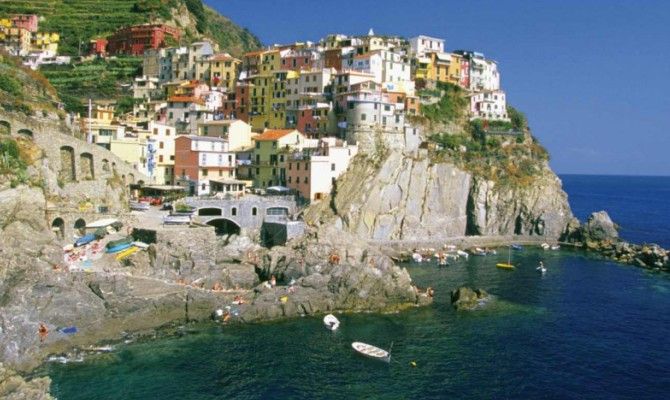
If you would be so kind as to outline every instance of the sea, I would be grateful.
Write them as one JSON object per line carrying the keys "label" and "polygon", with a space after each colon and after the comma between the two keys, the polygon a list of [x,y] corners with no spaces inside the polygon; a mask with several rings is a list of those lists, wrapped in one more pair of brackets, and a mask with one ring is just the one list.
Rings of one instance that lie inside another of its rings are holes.
{"label": "sea", "polygon": [[[430,306],[392,314],[342,314],[340,328],[334,332],[325,330],[319,315],[276,322],[223,326],[210,323],[190,324],[156,339],[117,345],[112,353],[87,357],[82,363],[47,363],[38,373],[52,377],[51,393],[62,400],[83,399],[531,399],[668,399],[670,386],[670,275],[617,264],[576,250],[544,251],[531,247],[511,254],[516,271],[495,269],[495,263],[507,259],[507,252],[501,249],[497,256],[474,257],[439,268],[435,263],[405,264],[418,286],[435,288],[435,302]],[[575,215],[584,220],[593,211],[605,209],[621,227],[621,236],[633,242],[654,242],[670,249],[670,177],[629,177],[561,175]],[[479,310],[457,313],[450,305],[450,291],[463,285],[487,290],[495,298]],[[351,348],[352,341],[363,341],[392,351],[390,363],[359,357]],[[549,270],[543,276],[534,269],[542,260]]]}

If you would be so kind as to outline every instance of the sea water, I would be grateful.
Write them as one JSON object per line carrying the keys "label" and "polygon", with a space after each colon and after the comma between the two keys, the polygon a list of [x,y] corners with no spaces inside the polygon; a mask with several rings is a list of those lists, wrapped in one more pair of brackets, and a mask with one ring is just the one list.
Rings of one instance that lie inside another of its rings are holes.
{"label": "sea water", "polygon": [[[516,271],[496,270],[495,263],[508,257],[503,250],[496,256],[474,257],[441,268],[434,264],[406,264],[417,284],[422,287],[432,286],[435,290],[435,304],[397,314],[338,314],[342,326],[334,333],[324,329],[320,316],[251,325],[221,326],[207,323],[189,326],[178,335],[120,346],[113,353],[88,358],[83,364],[48,364],[42,372],[52,377],[52,393],[60,399],[235,399],[454,398],[608,398],[654,399],[667,398],[670,381],[670,276],[597,259],[577,251],[563,250],[556,252],[529,248],[511,255]],[[625,178],[618,190],[611,177],[562,177],[576,214],[582,218],[591,210],[605,208],[621,226],[625,238],[638,241],[654,241],[669,247],[668,224],[670,213],[667,208],[649,209],[666,203],[669,178]],[[462,285],[485,289],[496,297],[483,309],[472,312],[455,312],[450,305],[449,291]],[[385,348],[392,347],[392,360],[389,364],[360,357],[350,347],[352,341],[362,341]],[[548,268],[547,274],[541,275],[535,269],[541,259]]]}

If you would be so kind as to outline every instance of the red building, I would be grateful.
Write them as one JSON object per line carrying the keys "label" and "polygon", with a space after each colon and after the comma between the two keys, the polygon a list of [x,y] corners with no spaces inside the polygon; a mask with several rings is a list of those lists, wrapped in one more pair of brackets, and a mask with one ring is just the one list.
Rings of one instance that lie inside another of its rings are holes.
{"label": "red building", "polygon": [[309,70],[316,67],[317,56],[310,50],[306,49],[292,49],[287,51],[285,55],[281,57],[281,70],[292,70],[296,71],[303,70]]}
{"label": "red building", "polygon": [[342,67],[342,50],[338,48],[334,49],[325,50],[324,55],[324,68],[334,68],[339,71]]}
{"label": "red building", "polygon": [[135,55],[143,55],[145,50],[150,49],[155,49],[167,46],[166,39],[171,38],[178,42],[181,35],[180,29],[161,24],[147,25],[139,25],[122,28],[116,31],[108,40],[107,53],[114,55],[120,54]]}
{"label": "red building", "polygon": [[310,106],[302,108],[297,111],[297,118],[296,129],[309,137],[317,137],[321,135],[325,135],[327,133],[328,121],[328,114],[330,110],[329,105],[323,104],[325,105]]}
{"label": "red building", "polygon": [[31,14],[19,14],[11,16],[12,26],[18,28],[22,28],[34,33],[38,31],[38,16]]}
{"label": "red building", "polygon": [[250,99],[250,92],[253,86],[254,85],[247,82],[239,82],[235,88],[235,103],[236,109],[235,114],[235,118],[239,119],[245,122],[249,122],[249,111],[248,107]]}
{"label": "red building", "polygon": [[98,38],[90,41],[89,50],[89,55],[106,56],[107,50],[108,40],[104,38]]}

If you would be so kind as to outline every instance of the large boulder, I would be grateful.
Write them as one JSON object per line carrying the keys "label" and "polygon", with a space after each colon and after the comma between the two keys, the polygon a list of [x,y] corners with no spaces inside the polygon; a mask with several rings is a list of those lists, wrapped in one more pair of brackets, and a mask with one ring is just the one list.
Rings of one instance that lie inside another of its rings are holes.
{"label": "large boulder", "polygon": [[606,240],[613,240],[618,239],[619,235],[618,234],[617,227],[611,219],[606,210],[592,213],[584,227],[584,234],[587,239],[599,241]]}
{"label": "large boulder", "polygon": [[456,289],[451,292],[451,301],[453,306],[458,310],[471,310],[476,308],[485,300],[489,299],[490,295],[483,289],[474,289],[464,286]]}

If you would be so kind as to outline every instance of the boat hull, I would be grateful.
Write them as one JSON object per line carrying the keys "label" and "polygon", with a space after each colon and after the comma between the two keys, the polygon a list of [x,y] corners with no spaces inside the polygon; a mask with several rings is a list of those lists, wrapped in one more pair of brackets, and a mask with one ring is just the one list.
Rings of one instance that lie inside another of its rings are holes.
{"label": "boat hull", "polygon": [[515,269],[514,265],[506,263],[500,263],[496,264],[496,267],[500,269],[514,270]]}
{"label": "boat hull", "polygon": [[386,351],[375,346],[360,342],[353,342],[352,347],[355,351],[369,358],[387,362],[390,362],[390,354]]}

